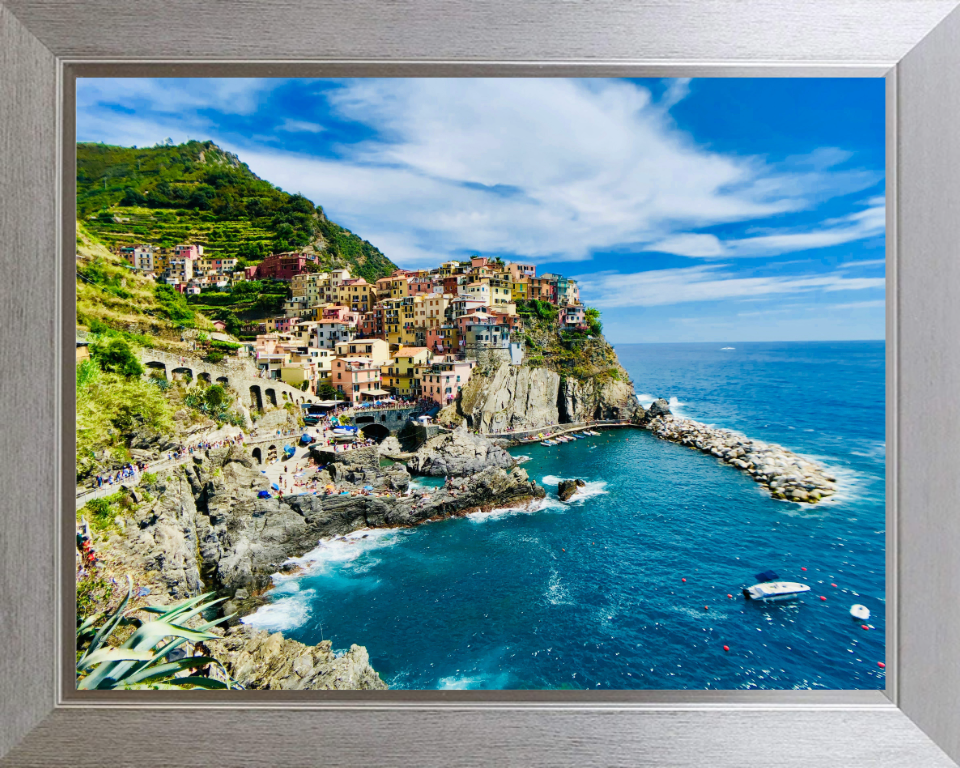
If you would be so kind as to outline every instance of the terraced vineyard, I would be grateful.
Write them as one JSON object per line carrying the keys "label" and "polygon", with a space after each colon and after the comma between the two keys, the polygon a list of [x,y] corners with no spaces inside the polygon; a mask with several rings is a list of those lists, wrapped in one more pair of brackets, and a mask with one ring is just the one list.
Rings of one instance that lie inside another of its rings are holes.
{"label": "terraced vineyard", "polygon": [[109,247],[146,243],[167,247],[186,242],[203,245],[206,255],[241,258],[241,266],[258,263],[268,253],[295,250],[317,253],[322,270],[342,266],[372,282],[397,268],[377,247],[325,217],[322,207],[300,195],[287,193],[255,175],[238,157],[209,142],[192,141],[179,145],[133,148],[87,143],[77,144],[77,215],[97,238]]}
{"label": "terraced vineyard", "polygon": [[260,244],[268,250],[275,236],[267,219],[255,220],[217,221],[215,216],[189,211],[173,211],[116,205],[109,208],[109,216],[100,218],[96,215],[87,218],[86,225],[104,243],[111,248],[133,244],[148,243],[164,247],[172,247],[180,243],[196,243],[204,246],[205,255],[239,256],[238,252],[243,244]]}

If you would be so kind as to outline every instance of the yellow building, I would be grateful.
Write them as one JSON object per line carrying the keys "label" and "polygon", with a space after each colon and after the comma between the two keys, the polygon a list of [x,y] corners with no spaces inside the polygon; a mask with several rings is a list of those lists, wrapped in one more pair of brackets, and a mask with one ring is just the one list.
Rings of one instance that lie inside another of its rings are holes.
{"label": "yellow building", "polygon": [[441,277],[446,277],[456,275],[461,266],[460,261],[449,261],[441,264],[441,265],[438,271]]}
{"label": "yellow building", "polygon": [[416,374],[417,367],[426,363],[430,358],[430,351],[424,347],[410,347],[406,346],[399,349],[392,360],[388,361],[381,369],[381,376],[384,388],[398,396],[405,397],[418,397]]}
{"label": "yellow building", "polygon": [[528,299],[529,295],[529,279],[524,277],[519,280],[511,280],[509,287],[511,291],[511,297],[514,302]]}
{"label": "yellow building", "polygon": [[348,307],[357,312],[366,312],[372,309],[376,302],[376,287],[368,283],[362,278],[347,280],[339,285],[332,288],[335,303]]}
{"label": "yellow building", "polygon": [[393,345],[401,345],[401,332],[400,307],[404,299],[397,299],[389,298],[380,301],[384,314],[384,330],[388,342]]}
{"label": "yellow building", "polygon": [[423,297],[423,326],[429,329],[438,327],[444,323],[447,310],[453,297],[448,294],[428,294]]}

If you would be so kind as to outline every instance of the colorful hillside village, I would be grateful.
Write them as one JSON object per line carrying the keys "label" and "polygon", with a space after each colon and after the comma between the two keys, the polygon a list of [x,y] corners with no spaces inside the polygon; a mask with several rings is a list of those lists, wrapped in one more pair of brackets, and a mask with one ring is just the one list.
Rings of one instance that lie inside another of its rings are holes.
{"label": "colorful hillside village", "polygon": [[431,270],[397,270],[372,284],[342,268],[320,273],[315,255],[304,253],[271,254],[259,264],[238,270],[236,258],[205,258],[202,245],[180,245],[165,254],[153,246],[127,246],[120,251],[130,265],[188,295],[210,290],[229,291],[232,286],[247,280],[285,281],[291,291],[281,315],[245,323],[240,331],[247,340],[240,351],[254,358],[263,378],[277,379],[320,395],[326,393],[356,405],[388,399],[431,400],[442,407],[455,400],[481,358],[492,355],[516,365],[522,363],[524,348],[519,335],[524,326],[516,303],[537,300],[555,305],[560,330],[583,331],[588,328],[576,281],[551,272],[537,277],[535,266],[476,256],[467,261],[448,261]]}

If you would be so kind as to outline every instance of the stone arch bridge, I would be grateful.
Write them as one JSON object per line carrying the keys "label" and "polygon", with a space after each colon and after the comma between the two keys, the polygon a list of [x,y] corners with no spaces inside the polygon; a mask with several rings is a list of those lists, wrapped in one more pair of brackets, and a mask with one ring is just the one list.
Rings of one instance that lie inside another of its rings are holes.
{"label": "stone arch bridge", "polygon": [[211,384],[219,383],[230,387],[240,395],[241,399],[248,408],[262,412],[267,406],[282,407],[287,403],[298,405],[317,401],[316,396],[278,380],[260,378],[246,359],[226,359],[221,363],[211,363],[192,356],[182,356],[157,350],[145,349],[139,354],[148,376],[155,372],[161,372],[167,380],[188,379],[201,380]]}

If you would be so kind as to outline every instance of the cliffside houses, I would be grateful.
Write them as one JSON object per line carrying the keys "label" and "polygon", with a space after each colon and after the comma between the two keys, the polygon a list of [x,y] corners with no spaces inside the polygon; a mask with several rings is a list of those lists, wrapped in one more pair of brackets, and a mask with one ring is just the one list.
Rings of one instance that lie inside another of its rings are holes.
{"label": "cliffside houses", "polygon": [[319,271],[316,255],[296,252],[269,255],[260,264],[237,270],[237,258],[204,257],[203,246],[184,244],[167,251],[149,245],[127,246],[120,251],[133,268],[148,273],[190,295],[209,289],[226,290],[242,280],[277,280],[289,283],[290,296],[283,304],[283,315],[242,325],[248,353],[255,358],[261,376],[360,404],[395,397],[430,400],[443,407],[456,399],[480,359],[491,355],[518,365],[523,359],[523,316],[517,311],[517,302],[543,301],[556,306],[558,328],[570,331],[585,331],[588,325],[575,280],[552,272],[538,276],[535,265],[476,256],[467,261],[450,260],[431,270],[398,270],[371,283],[343,269]]}

